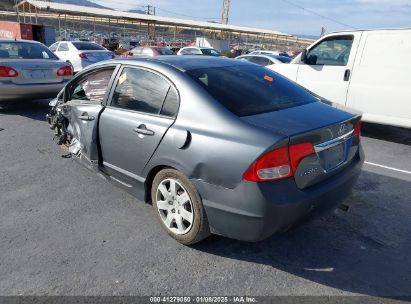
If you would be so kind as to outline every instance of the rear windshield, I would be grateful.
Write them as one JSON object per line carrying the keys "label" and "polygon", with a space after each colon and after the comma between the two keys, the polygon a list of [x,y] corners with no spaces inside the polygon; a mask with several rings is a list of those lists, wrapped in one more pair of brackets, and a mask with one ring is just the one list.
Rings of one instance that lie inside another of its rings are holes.
{"label": "rear windshield", "polygon": [[73,42],[73,45],[79,50],[106,50],[106,49],[99,45],[95,43],[83,42]]}
{"label": "rear windshield", "polygon": [[201,51],[204,55],[213,56],[221,56],[221,53],[214,49],[201,49]]}
{"label": "rear windshield", "polygon": [[46,47],[40,44],[35,43],[17,42],[0,42],[0,59],[44,59],[57,60],[58,58]]}
{"label": "rear windshield", "polygon": [[263,67],[249,64],[243,65],[212,68],[207,68],[188,70],[186,73],[198,83],[212,96],[230,111],[238,116],[246,116],[275,111],[298,106],[319,101],[305,89],[281,76]]}
{"label": "rear windshield", "polygon": [[174,54],[171,50],[167,48],[163,48],[155,47],[154,49],[160,53],[162,55],[172,55]]}

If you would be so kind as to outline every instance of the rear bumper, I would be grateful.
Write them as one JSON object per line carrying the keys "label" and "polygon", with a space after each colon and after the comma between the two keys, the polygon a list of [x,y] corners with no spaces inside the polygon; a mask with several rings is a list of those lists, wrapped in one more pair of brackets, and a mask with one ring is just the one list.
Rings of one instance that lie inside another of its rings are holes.
{"label": "rear bumper", "polygon": [[320,215],[334,209],[346,199],[350,194],[360,173],[364,160],[362,148],[360,152],[343,171],[318,184],[302,190],[297,187],[294,179],[290,178],[275,182],[257,183],[243,181],[236,189],[228,189],[213,185],[197,180],[192,181],[200,192],[212,232],[218,234],[232,238],[247,241],[258,241],[266,238],[275,233],[283,231],[305,219]]}
{"label": "rear bumper", "polygon": [[71,79],[64,79],[61,83],[45,84],[24,84],[18,85],[10,83],[6,83],[0,82],[1,89],[0,94],[0,102],[5,101],[16,101],[22,99],[31,99],[48,98],[55,97],[58,93],[67,83]]}

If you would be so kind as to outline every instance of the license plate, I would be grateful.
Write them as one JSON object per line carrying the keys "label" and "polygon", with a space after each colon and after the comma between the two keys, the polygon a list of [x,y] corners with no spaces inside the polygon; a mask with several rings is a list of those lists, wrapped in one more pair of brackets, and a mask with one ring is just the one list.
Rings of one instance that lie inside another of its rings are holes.
{"label": "license plate", "polygon": [[25,76],[28,78],[41,79],[47,78],[49,71],[47,70],[26,70],[25,72]]}
{"label": "license plate", "polygon": [[324,169],[327,171],[331,170],[343,163],[345,159],[345,143],[342,143],[335,146],[321,152],[321,157],[323,161]]}

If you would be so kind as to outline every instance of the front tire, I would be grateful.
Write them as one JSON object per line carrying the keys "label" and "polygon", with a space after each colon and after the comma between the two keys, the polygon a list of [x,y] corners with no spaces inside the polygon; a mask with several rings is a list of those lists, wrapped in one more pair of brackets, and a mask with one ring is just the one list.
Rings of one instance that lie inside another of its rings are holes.
{"label": "front tire", "polygon": [[166,169],[159,172],[154,178],[151,191],[152,202],[155,214],[163,228],[172,237],[181,243],[187,245],[192,245],[204,239],[210,235],[208,221],[202,203],[201,199],[196,189],[184,175],[178,171],[173,169]]}

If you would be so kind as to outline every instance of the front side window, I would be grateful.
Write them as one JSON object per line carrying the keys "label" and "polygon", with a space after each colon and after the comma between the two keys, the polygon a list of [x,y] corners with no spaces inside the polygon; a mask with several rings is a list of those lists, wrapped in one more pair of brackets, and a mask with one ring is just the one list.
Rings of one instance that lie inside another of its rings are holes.
{"label": "front side window", "polygon": [[[154,73],[144,70],[136,68],[129,68],[125,67],[120,76],[112,99],[111,106],[124,109],[136,111],[148,114],[160,114],[164,102],[170,90],[170,84],[162,77]],[[164,111],[167,115],[172,112],[168,105],[164,107]],[[172,100],[172,96],[170,96],[169,105],[170,103],[172,109],[175,101]]]}
{"label": "front side window", "polygon": [[263,67],[255,65],[240,65],[223,67],[194,69],[185,72],[202,87],[213,97],[231,112],[238,116],[247,116],[270,112],[298,106],[318,101],[315,97],[302,87],[271,71]]}
{"label": "front side window", "polygon": [[35,43],[17,42],[0,42],[0,58],[9,59],[48,59],[57,60],[57,57],[46,47],[40,44]]}
{"label": "front side window", "polygon": [[347,65],[353,41],[353,36],[347,35],[349,36],[344,36],[330,37],[323,40],[318,44],[308,51],[306,58],[306,63],[310,65],[322,65],[343,66]]}
{"label": "front side window", "polygon": [[79,100],[84,101],[87,103],[92,103],[101,104],[104,100],[105,95],[107,91],[110,80],[114,70],[114,66],[113,68],[106,69],[95,72],[89,74],[73,85],[71,87],[71,92],[69,100]]}

